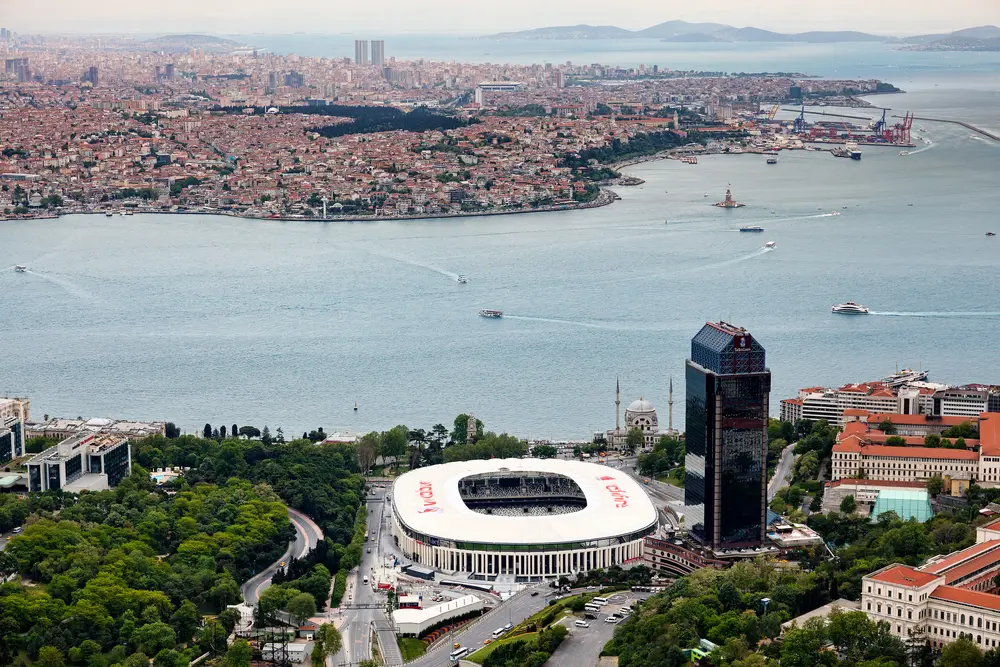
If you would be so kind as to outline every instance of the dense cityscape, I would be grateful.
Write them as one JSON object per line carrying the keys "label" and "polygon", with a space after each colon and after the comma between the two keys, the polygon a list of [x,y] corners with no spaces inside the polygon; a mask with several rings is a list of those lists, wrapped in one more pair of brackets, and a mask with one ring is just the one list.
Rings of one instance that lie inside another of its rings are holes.
{"label": "dense cityscape", "polygon": [[[68,387],[77,415],[52,413],[31,378],[10,377],[0,401],[0,664],[21,667],[686,667],[1000,667],[1000,380],[935,368],[867,368],[860,378],[834,355],[814,358],[815,377],[785,372],[785,357],[810,344],[792,314],[781,313],[795,333],[699,314],[719,305],[695,292],[698,327],[666,311],[685,344],[653,387],[607,377],[607,411],[565,438],[541,437],[485,417],[484,395],[444,406],[454,421],[383,427],[353,401],[354,428],[328,422],[300,432],[292,424],[244,422],[208,400],[165,414],[91,414],[92,400]],[[396,58],[392,38],[356,39],[352,54],[301,57],[209,35],[51,35],[2,29],[0,43],[0,234],[76,215],[79,236],[55,239],[6,271],[14,279],[39,277],[97,317],[120,323],[132,308],[155,308],[155,283],[141,284],[137,301],[102,300],[60,274],[32,270],[49,255],[61,262],[105,216],[145,215],[168,225],[192,215],[289,222],[274,227],[341,229],[353,222],[469,217],[467,233],[507,235],[488,216],[541,211],[557,216],[619,210],[623,189],[650,185],[627,168],[660,159],[682,171],[749,152],[764,171],[795,150],[848,168],[874,152],[904,159],[933,145],[922,122],[957,128],[970,143],[1000,142],[989,124],[878,107],[873,100],[902,93],[903,80],[821,77],[806,71],[738,72],[574,62],[515,64]],[[303,281],[294,285],[319,303],[266,311],[250,284],[251,316],[329,343],[328,330],[350,328],[352,345],[393,368],[392,382],[434,395],[435,380],[407,362],[427,349],[384,350],[356,309]],[[594,345],[620,344],[622,368],[655,363],[623,337],[630,324],[521,316],[490,306],[469,317],[485,327],[520,322],[577,327],[575,364],[589,364]],[[239,354],[212,363],[239,366],[244,384],[267,384],[254,355],[285,356],[270,335],[232,318]],[[758,283],[760,276],[735,265],[776,249],[770,240],[749,253],[666,274],[683,291],[686,270],[697,288],[710,281]],[[713,216],[724,246],[765,231],[752,220],[722,223],[744,206],[730,191],[690,195]],[[904,52],[991,51],[994,27],[900,39]],[[108,364],[138,405],[151,405],[156,372],[95,353],[77,371]],[[631,39],[641,32],[582,25],[500,34],[501,39]],[[414,260],[392,260],[450,280],[430,297],[445,311],[474,286],[413,249]],[[146,355],[173,335],[194,349],[216,334],[180,309],[156,316],[188,328],[148,337]],[[840,324],[879,317],[941,318],[950,311],[883,312],[849,300],[822,310]],[[724,43],[758,29],[678,22],[689,27],[663,41]],[[46,334],[92,336],[45,295],[27,303],[46,314]],[[823,220],[807,232],[834,246],[827,222],[848,219],[846,202],[831,213],[824,202],[789,220]],[[545,347],[516,330],[493,328],[493,343],[507,355]],[[360,351],[303,370],[321,376],[375,364]],[[863,42],[873,35],[842,32],[779,35],[788,41]],[[503,369],[475,363],[462,368],[499,395]],[[453,346],[436,348],[434,363],[446,367],[470,353],[455,330]],[[301,396],[277,383],[267,386],[267,401],[297,403]],[[539,412],[557,412],[575,396],[537,396]],[[997,268],[995,256],[973,255],[968,264],[982,276]],[[122,261],[123,245],[91,258],[97,266]],[[694,226],[654,211],[656,229]],[[163,392],[179,402],[201,393],[164,384]],[[880,334],[857,328],[846,333],[861,347]],[[956,318],[997,317],[1000,312],[955,310]],[[241,310],[221,285],[222,310]],[[377,295],[361,294],[361,309],[378,308]],[[652,224],[631,228],[640,247]],[[653,273],[670,260],[642,257]],[[427,333],[401,323],[407,341]],[[123,351],[135,333],[115,331]],[[371,257],[382,239],[363,237]],[[315,332],[310,307],[324,314]]]}

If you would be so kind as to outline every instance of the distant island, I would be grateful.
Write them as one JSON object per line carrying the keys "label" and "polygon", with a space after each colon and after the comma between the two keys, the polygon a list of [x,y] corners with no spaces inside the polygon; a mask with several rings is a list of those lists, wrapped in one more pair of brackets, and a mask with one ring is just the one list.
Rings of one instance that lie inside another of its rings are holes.
{"label": "distant island", "polygon": [[684,21],[667,21],[642,30],[630,30],[614,26],[594,26],[583,24],[571,26],[557,26],[494,34],[486,38],[493,39],[574,40],[646,38],[679,43],[752,43],[756,42],[817,43],[874,42],[907,44],[904,50],[1000,50],[1000,28],[989,26],[965,29],[946,34],[899,38],[854,31],[811,31],[799,33],[781,33],[753,27],[740,28],[720,23],[692,23]]}
{"label": "distant island", "polygon": [[146,40],[143,44],[160,50],[179,52],[187,51],[193,48],[216,52],[220,51],[227,52],[246,47],[238,42],[231,40],[210,35],[190,34],[173,34]]}

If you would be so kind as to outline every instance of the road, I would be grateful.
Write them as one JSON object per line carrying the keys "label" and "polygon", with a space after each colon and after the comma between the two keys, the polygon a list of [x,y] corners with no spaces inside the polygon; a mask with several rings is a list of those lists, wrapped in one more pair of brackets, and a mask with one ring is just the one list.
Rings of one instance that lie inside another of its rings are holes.
{"label": "road", "polygon": [[578,667],[584,665],[596,665],[603,648],[612,637],[617,624],[606,623],[604,619],[608,614],[621,608],[631,599],[643,599],[650,594],[620,593],[611,597],[603,612],[596,614],[597,620],[587,620],[590,624],[590,628],[581,628],[574,625],[577,617],[569,616],[560,623],[569,629],[569,635],[546,663],[546,667]]}
{"label": "road", "polygon": [[384,594],[376,592],[363,582],[363,577],[371,573],[383,550],[380,545],[389,540],[383,490],[379,490],[367,497],[369,533],[376,530],[376,542],[369,540],[362,552],[362,563],[350,573],[347,584],[348,588],[340,610],[332,610],[327,616],[342,621],[339,625],[343,641],[342,651],[328,659],[328,667],[354,665],[372,658],[372,633],[375,622],[379,620],[381,643],[385,650],[384,658],[386,665],[402,665],[402,660],[394,634],[388,629],[390,625],[384,610],[386,599]]}
{"label": "road", "polygon": [[300,558],[317,545],[319,541],[323,537],[322,530],[308,516],[288,507],[289,518],[296,531],[296,535],[280,559],[255,575],[245,582],[241,588],[244,601],[249,605],[255,605],[261,594],[270,584],[271,579],[280,567],[282,562],[287,562],[293,558]]}
{"label": "road", "polygon": [[777,493],[787,482],[792,470],[796,457],[793,452],[794,444],[788,446],[783,450],[774,474],[768,485],[767,495],[769,504],[773,500]]}
{"label": "road", "polygon": [[544,608],[548,603],[545,593],[547,586],[536,589],[543,592],[536,596],[530,595],[530,590],[524,591],[507,600],[485,616],[441,643],[422,657],[406,664],[415,667],[446,667],[452,664],[449,659],[454,643],[460,643],[474,651],[483,646],[485,641],[492,638],[492,632],[509,622],[515,625]]}

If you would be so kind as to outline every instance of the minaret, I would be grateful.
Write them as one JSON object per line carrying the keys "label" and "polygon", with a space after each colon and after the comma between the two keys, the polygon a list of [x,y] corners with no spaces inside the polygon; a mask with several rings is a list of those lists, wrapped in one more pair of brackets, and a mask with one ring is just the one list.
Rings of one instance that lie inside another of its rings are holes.
{"label": "minaret", "polygon": [[672,380],[672,376],[670,376],[669,384],[668,405],[668,433],[673,433],[672,419],[673,405],[673,397]]}
{"label": "minaret", "polygon": [[615,426],[616,433],[620,431],[620,380],[616,378],[616,397],[615,401],[616,407],[616,428]]}
{"label": "minaret", "polygon": [[467,413],[467,441],[470,445],[474,442],[478,434],[477,422],[475,416],[471,413]]}

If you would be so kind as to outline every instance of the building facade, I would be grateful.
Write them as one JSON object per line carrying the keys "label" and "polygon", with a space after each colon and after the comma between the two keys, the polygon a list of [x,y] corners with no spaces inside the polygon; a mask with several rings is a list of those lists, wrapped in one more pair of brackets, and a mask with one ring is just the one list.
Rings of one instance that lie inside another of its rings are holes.
{"label": "building facade", "polygon": [[371,64],[377,66],[383,66],[385,61],[384,50],[384,40],[371,40]]}
{"label": "building facade", "polygon": [[368,40],[355,40],[355,64],[359,66],[365,66],[370,64],[369,57],[369,44]]}
{"label": "building facade", "polygon": [[768,408],[771,377],[765,363],[765,350],[745,329],[723,322],[706,324],[691,341],[691,358],[686,361],[686,456],[685,509],[690,535],[715,550],[758,546],[765,540],[766,520],[766,463]]}
{"label": "building facade", "polygon": [[103,433],[80,433],[32,457],[27,464],[29,490],[33,492],[60,490],[75,492],[82,490],[104,490],[114,487],[131,473],[131,456],[128,438],[118,435]]}

